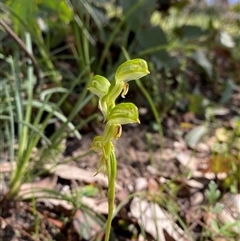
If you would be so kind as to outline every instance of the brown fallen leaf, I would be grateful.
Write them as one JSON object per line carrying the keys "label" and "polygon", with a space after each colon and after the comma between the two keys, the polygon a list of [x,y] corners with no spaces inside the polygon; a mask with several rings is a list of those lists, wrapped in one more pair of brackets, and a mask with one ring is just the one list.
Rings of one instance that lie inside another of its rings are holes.
{"label": "brown fallen leaf", "polygon": [[176,156],[176,158],[179,162],[180,163],[185,167],[192,171],[196,171],[198,169],[199,163],[202,161],[198,159],[197,158],[192,156],[191,153],[185,152],[187,153],[178,153]]}
{"label": "brown fallen leaf", "polygon": [[91,216],[87,213],[80,210],[77,210],[74,216],[73,224],[74,228],[78,234],[86,240],[91,240],[92,237],[96,236],[96,235],[100,230],[101,232],[101,227],[99,223]]}
{"label": "brown fallen leaf", "polygon": [[[83,204],[89,208],[93,211],[100,214],[107,214],[108,212],[108,204],[107,199],[105,199],[101,201],[89,197],[83,196],[80,201]],[[39,198],[38,197],[37,202],[41,202],[43,203],[49,208],[53,209],[54,207],[58,207],[66,213],[73,210],[74,207],[73,204],[67,201],[62,199],[50,198]]]}
{"label": "brown fallen leaf", "polygon": [[[240,220],[240,194],[235,194],[227,193],[223,198],[223,202],[222,204],[224,205],[222,211],[217,214],[217,217],[221,223],[226,224],[234,223]],[[232,231],[238,234],[240,234],[240,228],[239,224],[232,227],[231,228]]]}
{"label": "brown fallen leaf", "polygon": [[55,226],[60,229],[63,229],[64,227],[64,223],[62,221],[48,217],[47,216],[47,221]]}
{"label": "brown fallen leaf", "polygon": [[123,189],[116,193],[116,200],[118,200],[120,202],[124,201],[128,202],[127,198],[130,193],[128,189],[127,188],[123,188]]}
{"label": "brown fallen leaf", "polygon": [[82,196],[81,202],[91,209],[92,210],[97,213],[102,214],[108,214],[108,203],[107,199],[101,200],[102,201],[97,200],[94,198],[92,198],[84,196],[83,198]]}
{"label": "brown fallen leaf", "polygon": [[146,232],[147,232],[152,235],[152,237],[156,240],[167,241],[165,236],[164,234],[164,230],[173,238],[177,241],[186,241],[190,240],[181,228],[175,223],[174,219],[170,214],[165,211],[162,210],[157,204],[143,200],[138,197],[134,197],[132,202],[130,206],[130,210],[132,217],[136,218],[138,222],[138,224],[144,228]]}
{"label": "brown fallen leaf", "polygon": [[[75,166],[65,164],[61,164],[54,167],[47,165],[46,167],[49,171],[49,172],[53,173],[58,176],[64,179],[71,180],[77,180],[82,181],[88,183],[97,183],[102,186],[104,187],[108,187],[108,181],[107,177],[100,173],[96,175],[95,176],[96,172],[85,170]],[[120,190],[121,188],[120,186],[116,184],[116,190]]]}
{"label": "brown fallen leaf", "polygon": [[70,214],[74,207],[73,204],[67,201],[62,199],[50,198],[37,198],[37,202],[41,202],[44,203],[45,206],[51,209],[55,209],[56,208],[60,210],[61,210],[61,212],[67,215]]}
{"label": "brown fallen leaf", "polygon": [[32,183],[26,183],[22,184],[18,193],[18,196],[22,198],[23,199],[29,199],[33,197],[37,197],[46,196],[47,194],[47,192],[42,189],[46,189],[53,190],[57,183],[57,176],[53,175],[49,177],[47,177],[39,181]]}
{"label": "brown fallen leaf", "polygon": [[[237,224],[236,222],[238,221],[232,216],[232,215],[227,208],[228,207],[224,207],[222,211],[217,215],[217,217],[221,223],[225,224],[224,225],[228,224],[232,224],[236,223],[236,224],[236,225],[235,225],[230,228],[232,232],[235,232],[236,234],[240,234],[239,223]],[[238,220],[239,222],[239,219]]]}

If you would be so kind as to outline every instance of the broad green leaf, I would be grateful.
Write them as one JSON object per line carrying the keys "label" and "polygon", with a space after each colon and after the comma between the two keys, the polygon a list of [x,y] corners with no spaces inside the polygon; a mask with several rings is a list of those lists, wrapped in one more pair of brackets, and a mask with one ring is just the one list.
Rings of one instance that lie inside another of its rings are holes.
{"label": "broad green leaf", "polygon": [[198,126],[194,128],[187,134],[185,138],[186,142],[191,148],[195,148],[198,143],[199,143],[203,136],[207,133],[208,129],[205,125],[202,125]]}
{"label": "broad green leaf", "polygon": [[[13,12],[27,23],[28,23],[29,27],[33,30],[34,28],[38,28],[36,21],[37,11],[38,11],[37,0],[23,0],[19,1],[17,0],[13,0],[9,3],[9,7],[13,10]],[[20,23],[20,19],[16,17],[16,16],[12,14],[12,17],[11,15],[14,25],[14,31],[18,34],[19,34],[21,30]]]}
{"label": "broad green leaf", "polygon": [[205,99],[203,95],[199,94],[190,94],[192,95],[188,95],[189,107],[189,111],[192,112],[197,115],[202,115],[206,112],[205,111],[209,104],[209,101],[206,99]]}
{"label": "broad green leaf", "polygon": [[207,33],[206,32],[206,31],[201,28],[202,27],[191,25],[186,25],[176,28],[175,29],[175,33],[181,38],[189,39],[190,38],[198,38]]}
{"label": "broad green leaf", "polygon": [[227,80],[226,84],[225,82],[225,87],[221,95],[220,103],[225,104],[232,98],[233,92],[235,90],[237,90],[237,86],[235,84],[232,80]]}
{"label": "broad green leaf", "polygon": [[212,78],[213,73],[213,69],[212,65],[208,59],[206,55],[203,51],[197,50],[192,56],[192,57],[196,62],[198,65],[202,67],[207,74],[210,79]]}
{"label": "broad green leaf", "polygon": [[173,68],[179,65],[177,58],[170,56],[169,52],[166,51],[167,44],[168,44],[166,35],[165,33],[160,26],[150,26],[148,27],[143,29],[137,33],[137,40],[139,43],[139,47],[141,51],[141,53],[148,53],[148,51],[150,51],[154,57],[155,61],[157,61],[158,65],[162,67],[168,67]]}
{"label": "broad green leaf", "polygon": [[167,44],[167,40],[166,36],[164,32],[160,26],[155,26],[153,27],[149,27],[145,29],[144,29],[138,33],[137,37],[138,42],[140,43],[141,49],[145,49],[152,48],[158,46]]}
{"label": "broad green leaf", "polygon": [[[138,9],[134,12],[131,15],[127,20],[127,24],[128,28],[129,28],[135,32],[136,31],[137,31],[150,23],[150,21],[151,15],[155,8],[155,0],[144,0],[146,1],[142,1],[142,3]],[[120,5],[122,6],[123,10],[123,14],[125,15],[133,8],[135,4],[139,3],[142,0],[132,0],[128,1],[124,0],[120,0]]]}
{"label": "broad green leaf", "polygon": [[231,36],[231,34],[230,36],[227,32],[223,31],[221,32],[220,33],[219,40],[222,45],[228,48],[234,48],[236,44],[235,43]]}

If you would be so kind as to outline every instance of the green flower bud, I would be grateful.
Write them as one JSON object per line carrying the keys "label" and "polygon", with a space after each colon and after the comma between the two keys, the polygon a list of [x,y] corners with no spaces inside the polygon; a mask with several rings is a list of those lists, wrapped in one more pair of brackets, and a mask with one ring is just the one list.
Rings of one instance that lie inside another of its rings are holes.
{"label": "green flower bud", "polygon": [[119,124],[114,124],[107,122],[102,138],[102,142],[104,147],[108,142],[110,142],[114,139],[118,139],[121,135],[121,125]]}
{"label": "green flower bud", "polygon": [[101,172],[102,173],[105,175],[109,175],[108,170],[107,161],[108,163],[110,158],[111,152],[114,152],[114,148],[112,143],[110,142],[108,142],[104,147],[103,152],[100,157],[100,160],[97,167],[97,172],[94,176]]}
{"label": "green flower bud", "polygon": [[127,83],[125,83],[123,87],[123,92],[122,90],[121,97],[124,98],[125,98],[125,96],[128,92],[129,88],[129,84]]}
{"label": "green flower bud", "polygon": [[107,95],[109,100],[113,101],[114,103],[115,101],[121,93],[123,90],[124,86],[124,82],[117,82],[115,78],[111,83],[111,86],[110,87]]}
{"label": "green flower bud", "polygon": [[92,150],[99,153],[102,153],[103,151],[104,146],[103,145],[103,140],[102,136],[97,136],[93,139],[90,150]]}
{"label": "green flower bud", "polygon": [[100,160],[97,167],[97,172],[93,175],[95,176],[100,173],[103,173],[104,175],[104,176],[108,174],[107,167],[107,161],[108,161],[104,155],[101,155]]}
{"label": "green flower bud", "polygon": [[120,94],[121,94],[122,99],[123,98],[125,98],[125,95],[128,93],[129,85],[128,83],[121,82],[117,82],[114,78],[114,80],[111,85],[108,92],[108,99],[114,102],[115,102],[115,101]]}
{"label": "green flower bud", "polygon": [[148,70],[148,66],[146,61],[142,59],[131,59],[133,60],[129,60],[120,65],[117,70],[115,76],[116,81],[119,82],[129,82],[127,81],[138,79],[143,77],[150,73]]}
{"label": "green flower bud", "polygon": [[110,86],[110,82],[104,77],[99,75],[95,75],[91,81],[88,87],[89,90],[100,98],[107,94]]}
{"label": "green flower bud", "polygon": [[110,103],[109,105],[109,100],[108,95],[107,95],[103,96],[103,97],[99,99],[99,104],[98,106],[102,113],[104,117],[104,121],[106,120],[108,113],[109,107]]}
{"label": "green flower bud", "polygon": [[132,103],[122,103],[117,105],[116,105],[112,110],[109,115],[108,122],[110,124],[118,124],[122,125],[132,123],[140,123],[139,119],[137,118],[139,117],[138,108]]}

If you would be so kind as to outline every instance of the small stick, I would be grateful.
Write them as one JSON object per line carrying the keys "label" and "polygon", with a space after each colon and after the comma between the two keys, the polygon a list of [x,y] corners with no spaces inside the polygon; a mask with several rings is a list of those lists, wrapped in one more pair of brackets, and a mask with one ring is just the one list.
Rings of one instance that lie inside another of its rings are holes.
{"label": "small stick", "polygon": [[25,53],[31,60],[34,68],[34,72],[36,76],[36,83],[34,87],[34,92],[35,92],[37,88],[40,83],[41,78],[40,75],[40,69],[36,60],[34,56],[29,52],[24,43],[14,32],[4,21],[5,20],[0,19],[0,24],[13,39],[17,44]]}
{"label": "small stick", "polygon": [[18,227],[10,222],[8,221],[4,218],[0,216],[0,221],[4,222],[11,227],[19,232],[23,235],[27,237],[31,240],[36,241],[36,239],[35,239],[27,232],[22,228]]}

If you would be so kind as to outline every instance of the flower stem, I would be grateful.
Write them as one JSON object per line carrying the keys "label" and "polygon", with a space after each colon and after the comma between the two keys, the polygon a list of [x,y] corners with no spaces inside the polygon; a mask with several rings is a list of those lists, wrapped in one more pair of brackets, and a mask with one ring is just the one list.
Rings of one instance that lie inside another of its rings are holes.
{"label": "flower stem", "polygon": [[116,157],[114,151],[115,150],[112,150],[110,155],[110,159],[107,165],[108,165],[108,179],[109,183],[108,194],[108,217],[106,226],[105,237],[105,241],[109,241],[110,234],[111,230],[111,226],[113,214],[114,207],[115,191],[115,182],[117,170]]}

